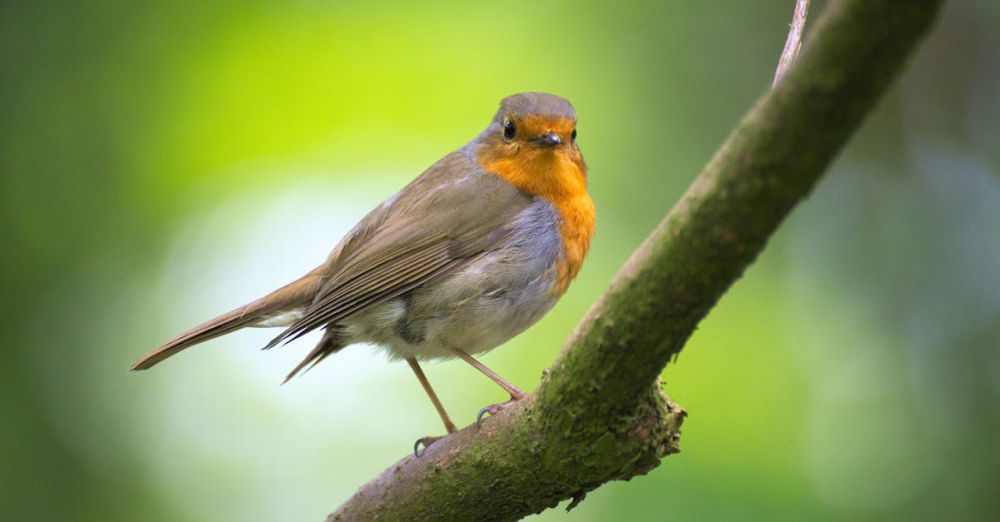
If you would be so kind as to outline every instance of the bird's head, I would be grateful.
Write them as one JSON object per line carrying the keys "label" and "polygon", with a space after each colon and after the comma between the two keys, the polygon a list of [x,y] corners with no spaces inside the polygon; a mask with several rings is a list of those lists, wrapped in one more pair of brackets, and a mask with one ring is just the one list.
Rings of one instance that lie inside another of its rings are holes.
{"label": "bird's head", "polygon": [[476,158],[483,169],[501,176],[526,191],[543,196],[568,191],[585,190],[586,167],[577,143],[576,113],[570,102],[558,96],[542,93],[519,93],[504,98],[490,125],[476,140]]}

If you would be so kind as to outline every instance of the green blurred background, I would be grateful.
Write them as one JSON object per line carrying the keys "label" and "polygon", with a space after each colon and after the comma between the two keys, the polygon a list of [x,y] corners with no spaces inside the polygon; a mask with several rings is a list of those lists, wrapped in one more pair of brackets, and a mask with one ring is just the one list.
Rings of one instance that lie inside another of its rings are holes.
{"label": "green blurred background", "polygon": [[[2,217],[0,320],[6,338],[0,364],[0,513],[7,520],[320,520],[365,481],[408,452],[415,438],[441,431],[436,415],[406,365],[388,364],[369,346],[346,350],[284,387],[278,383],[316,338],[267,353],[256,350],[275,332],[254,329],[211,342],[144,374],[126,373],[129,363],[178,331],[265,293],[317,264],[355,220],[443,155],[483,129],[502,96],[527,89],[559,93],[574,102],[600,220],[593,250],[574,288],[540,324],[484,359],[495,370],[531,390],[571,330],[620,265],[670,207],[754,99],[768,87],[792,10],[792,1],[744,2],[391,2],[36,2],[7,0],[0,4],[0,198]],[[1000,8],[989,0],[955,0],[903,78],[847,148],[810,199],[794,213],[759,260],[704,322],[679,359],[664,371],[667,392],[690,411],[680,453],[646,477],[601,487],[568,516],[559,508],[536,517],[543,520],[992,519],[1000,518]],[[458,362],[430,365],[429,374],[456,420],[467,425],[481,406],[504,398],[493,384]]]}

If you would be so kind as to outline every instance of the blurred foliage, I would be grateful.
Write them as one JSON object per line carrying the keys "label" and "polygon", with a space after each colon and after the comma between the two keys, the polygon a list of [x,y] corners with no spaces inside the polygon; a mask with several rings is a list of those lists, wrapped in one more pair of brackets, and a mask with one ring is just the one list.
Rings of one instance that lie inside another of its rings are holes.
{"label": "blurred foliage", "polygon": [[[245,331],[200,347],[145,374],[127,374],[128,363],[183,328],[247,301],[317,264],[356,219],[431,163],[479,133],[502,96],[527,89],[559,93],[575,103],[600,221],[593,252],[571,292],[541,324],[485,358],[489,366],[530,389],[576,323],[634,247],[666,212],[754,98],[769,85],[793,2],[428,2],[32,2],[8,0],[0,4],[0,211],[2,216],[0,321],[8,338],[0,371],[0,508],[10,520],[318,520],[366,480],[407,452],[415,438],[439,431],[438,419],[405,365],[388,364],[370,347],[353,347],[282,388],[280,377],[307,350],[309,339],[269,353],[256,352],[271,332]],[[995,442],[1000,423],[1000,27],[996,2],[956,0],[903,79],[757,263],[714,310],[677,361],[664,372],[668,392],[690,411],[681,453],[646,477],[598,489],[570,515],[551,509],[541,519],[609,520],[889,519],[996,519],[1000,514],[1000,455]],[[457,420],[467,424],[481,405],[502,399],[496,387],[458,362],[430,366],[429,376]]]}

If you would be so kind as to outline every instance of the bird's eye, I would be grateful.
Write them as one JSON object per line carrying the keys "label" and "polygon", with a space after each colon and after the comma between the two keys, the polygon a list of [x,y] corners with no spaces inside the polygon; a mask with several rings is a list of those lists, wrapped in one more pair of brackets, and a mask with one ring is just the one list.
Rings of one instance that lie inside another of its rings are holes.
{"label": "bird's eye", "polygon": [[515,136],[516,132],[516,128],[514,124],[509,120],[504,120],[503,125],[503,135],[504,139],[508,141],[512,140]]}
{"label": "bird's eye", "polygon": [[573,141],[575,142],[577,135],[577,130],[574,128],[571,133],[571,141]]}

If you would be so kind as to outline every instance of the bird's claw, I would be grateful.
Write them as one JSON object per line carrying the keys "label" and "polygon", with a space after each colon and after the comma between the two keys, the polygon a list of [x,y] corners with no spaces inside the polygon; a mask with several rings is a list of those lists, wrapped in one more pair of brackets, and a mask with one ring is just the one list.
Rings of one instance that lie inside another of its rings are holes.
{"label": "bird's claw", "polygon": [[488,414],[492,416],[507,408],[508,407],[518,400],[518,399],[512,397],[511,400],[501,403],[491,404],[481,409],[477,414],[476,421],[477,428],[481,427],[484,417]]}
{"label": "bird's claw", "polygon": [[[435,442],[443,438],[443,436],[430,436],[426,437],[423,437],[414,442],[414,456],[418,458],[422,456],[426,451],[429,446]],[[423,446],[423,449],[420,447]]]}
{"label": "bird's claw", "polygon": [[485,415],[487,414],[491,415],[495,414],[498,410],[494,408],[498,405],[494,404],[495,405],[490,405],[483,408],[478,412],[476,419],[476,424],[477,428],[481,427],[482,421]]}

